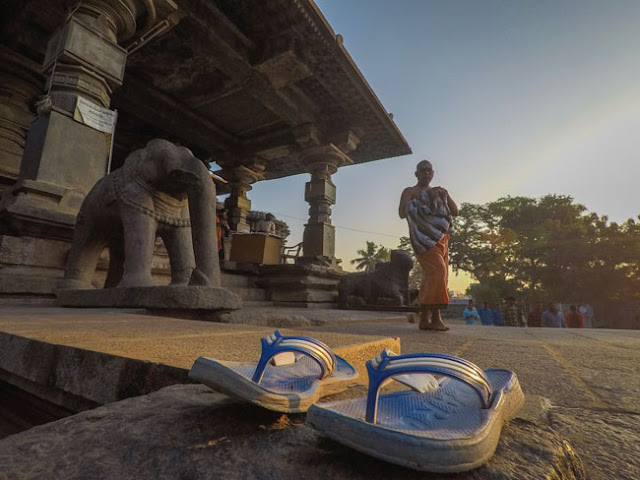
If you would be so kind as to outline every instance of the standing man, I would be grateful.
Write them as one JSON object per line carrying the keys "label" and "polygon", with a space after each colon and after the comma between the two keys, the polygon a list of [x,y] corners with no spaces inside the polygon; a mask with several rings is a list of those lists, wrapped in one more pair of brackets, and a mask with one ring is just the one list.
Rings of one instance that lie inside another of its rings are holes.
{"label": "standing man", "polygon": [[493,310],[492,308],[493,320],[493,325],[496,326],[502,326],[502,315],[499,304],[495,304]]}
{"label": "standing man", "polygon": [[511,296],[506,298],[506,305],[505,305],[502,317],[502,326],[509,326],[520,327],[520,312],[518,307],[516,301],[515,297]]}
{"label": "standing man", "polygon": [[479,314],[473,303],[473,300],[469,300],[468,305],[463,311],[462,315],[467,325],[477,325],[480,320]]}
{"label": "standing man", "polygon": [[485,301],[482,308],[478,308],[478,312],[482,325],[488,326],[493,325],[493,312],[489,307],[489,303]]}
{"label": "standing man", "polygon": [[423,271],[422,280],[418,298],[421,306],[419,328],[425,330],[445,331],[449,329],[441,319],[440,309],[447,308],[449,300],[447,288],[448,276],[448,242],[452,228],[452,217],[458,216],[458,208],[444,187],[430,187],[434,172],[432,164],[427,160],[422,160],[417,165],[415,175],[418,181],[415,186],[405,188],[401,196],[399,208],[399,217],[407,219],[412,246]]}
{"label": "standing man", "polygon": [[567,326],[564,319],[562,313],[558,311],[556,304],[552,302],[549,306],[548,310],[544,311],[541,317],[541,326],[545,327],[566,328]]}
{"label": "standing man", "polygon": [[527,321],[527,327],[541,327],[541,316],[543,312],[543,307],[542,303],[536,303],[535,308],[528,314]]}
{"label": "standing man", "polygon": [[570,306],[570,311],[565,317],[565,321],[568,328],[584,328],[584,320],[582,314],[578,313],[577,308],[574,304]]}

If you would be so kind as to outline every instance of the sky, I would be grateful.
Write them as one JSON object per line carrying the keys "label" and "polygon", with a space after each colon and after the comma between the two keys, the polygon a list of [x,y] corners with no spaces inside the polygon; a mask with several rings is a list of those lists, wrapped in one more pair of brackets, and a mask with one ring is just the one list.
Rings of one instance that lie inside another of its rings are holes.
{"label": "sky", "polygon": [[[640,0],[319,0],[315,1],[335,32],[342,35],[347,50],[411,146],[413,154],[339,169],[332,179],[337,187],[337,203],[332,208],[332,223],[336,228],[336,253],[346,271],[355,268],[350,264],[367,240],[395,249],[401,236],[407,235],[406,223],[397,216],[399,199],[402,189],[415,184],[415,164],[426,157],[434,164],[435,176],[432,185],[444,185],[458,205],[464,202],[482,204],[510,195],[537,197],[548,194],[569,195],[592,211],[618,222],[640,215],[640,27]],[[269,211],[288,224],[292,232],[287,245],[300,243],[309,205],[304,200],[304,186],[310,175],[297,176],[256,183],[248,194],[254,210]],[[469,276],[450,277],[449,287],[460,292],[469,284]]]}

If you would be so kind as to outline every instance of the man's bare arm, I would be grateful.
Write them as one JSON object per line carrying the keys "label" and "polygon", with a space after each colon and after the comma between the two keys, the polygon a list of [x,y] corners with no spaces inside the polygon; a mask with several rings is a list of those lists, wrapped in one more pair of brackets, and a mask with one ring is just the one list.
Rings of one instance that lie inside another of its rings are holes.
{"label": "man's bare arm", "polygon": [[401,196],[399,207],[399,217],[403,219],[406,218],[406,211],[407,205],[412,199],[413,191],[412,187],[407,187],[403,192]]}
{"label": "man's bare arm", "polygon": [[447,204],[451,213],[452,216],[457,217],[459,213],[458,208],[456,204],[451,197],[447,191]]}

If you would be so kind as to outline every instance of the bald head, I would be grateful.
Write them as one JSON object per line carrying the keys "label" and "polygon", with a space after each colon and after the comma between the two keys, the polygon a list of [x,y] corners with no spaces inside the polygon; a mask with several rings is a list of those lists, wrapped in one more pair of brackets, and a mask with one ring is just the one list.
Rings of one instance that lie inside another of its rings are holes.
{"label": "bald head", "polygon": [[427,186],[431,181],[433,177],[434,173],[433,167],[430,161],[426,160],[422,160],[417,164],[416,169],[415,176],[417,177],[419,185]]}

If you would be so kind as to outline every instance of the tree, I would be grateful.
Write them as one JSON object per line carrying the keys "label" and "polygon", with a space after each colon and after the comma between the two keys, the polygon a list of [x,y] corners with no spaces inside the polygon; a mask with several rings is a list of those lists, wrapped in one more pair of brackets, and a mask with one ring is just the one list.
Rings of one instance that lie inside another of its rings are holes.
{"label": "tree", "polygon": [[351,264],[355,264],[357,270],[371,271],[375,270],[377,264],[379,263],[388,261],[390,257],[390,250],[381,245],[377,246],[374,242],[366,241],[366,248],[363,250],[358,250],[357,253],[360,257],[350,261]]}
{"label": "tree", "polygon": [[506,197],[484,205],[462,204],[456,224],[456,233],[451,240],[450,255],[452,268],[469,272],[479,282],[470,289],[475,293],[485,295],[496,291],[501,298],[510,295],[523,297],[532,302],[547,299],[568,299],[590,302],[605,299],[632,299],[638,297],[640,290],[640,225],[631,219],[620,225],[608,222],[607,217],[588,212],[584,206],[574,202],[570,196],[548,195],[537,199],[522,197]]}

